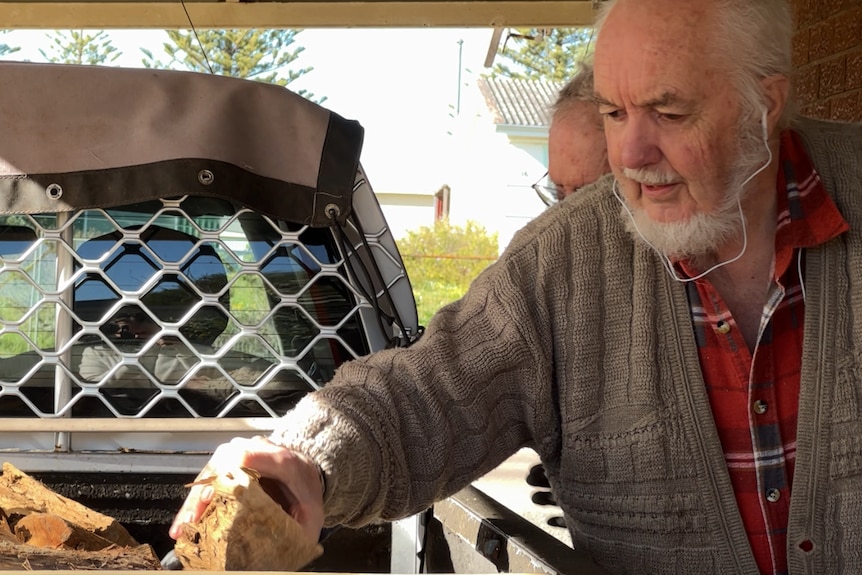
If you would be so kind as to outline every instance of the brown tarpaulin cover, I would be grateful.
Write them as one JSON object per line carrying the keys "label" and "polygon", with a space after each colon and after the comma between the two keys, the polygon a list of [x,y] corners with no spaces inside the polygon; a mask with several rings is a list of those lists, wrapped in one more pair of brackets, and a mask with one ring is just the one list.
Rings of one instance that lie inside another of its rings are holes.
{"label": "brown tarpaulin cover", "polygon": [[96,207],[105,208],[159,198],[191,194],[227,198],[273,217],[314,225],[327,225],[333,211],[343,222],[351,208],[351,195],[356,180],[363,135],[362,127],[282,87],[254,81],[190,72],[11,62],[0,62],[0,123],[3,127],[0,150],[0,213],[49,213]]}

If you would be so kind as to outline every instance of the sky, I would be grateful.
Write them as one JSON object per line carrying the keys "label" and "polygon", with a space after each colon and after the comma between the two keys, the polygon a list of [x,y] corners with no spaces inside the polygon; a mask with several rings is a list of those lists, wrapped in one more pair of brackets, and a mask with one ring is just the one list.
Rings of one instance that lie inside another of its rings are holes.
{"label": "sky", "polygon": [[[491,41],[492,29],[449,29],[439,28],[385,29],[353,28],[349,29],[305,29],[295,36],[295,44],[306,48],[295,63],[299,66],[313,66],[312,71],[289,86],[293,88],[310,90],[316,97],[327,96],[323,106],[349,119],[357,120],[366,129],[362,162],[376,191],[391,191],[402,185],[406,178],[421,187],[439,185],[440,179],[431,173],[446,156],[451,126],[449,118],[458,106],[460,76],[461,98],[478,75],[485,71],[484,62]],[[141,47],[149,48],[157,58],[163,56],[162,45],[168,38],[162,30],[108,31],[115,47],[123,53],[114,65],[140,67],[142,58]],[[0,42],[23,48],[5,59],[45,61],[38,48],[48,51],[50,41],[47,30],[14,30],[0,37]]]}

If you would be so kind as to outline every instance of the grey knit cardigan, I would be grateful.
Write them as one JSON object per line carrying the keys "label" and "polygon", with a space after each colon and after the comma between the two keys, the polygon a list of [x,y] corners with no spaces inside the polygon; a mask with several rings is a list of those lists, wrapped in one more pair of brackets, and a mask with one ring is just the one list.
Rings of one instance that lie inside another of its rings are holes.
{"label": "grey knit cardigan", "polygon": [[[671,280],[654,253],[627,233],[608,178],[542,214],[519,232],[499,261],[477,278],[464,298],[440,310],[419,343],[410,348],[379,352],[344,365],[324,389],[310,396],[283,419],[273,438],[313,457],[326,473],[326,523],[354,525],[411,515],[466,486],[525,445],[535,448],[543,461],[575,544],[612,573],[758,573],[738,511],[702,378],[684,286]],[[806,120],[796,125],[826,187],[850,225],[850,231],[820,247],[805,250],[806,309],[795,475],[792,489],[787,550],[791,574],[862,573],[862,374],[860,368],[862,329],[862,126]]]}

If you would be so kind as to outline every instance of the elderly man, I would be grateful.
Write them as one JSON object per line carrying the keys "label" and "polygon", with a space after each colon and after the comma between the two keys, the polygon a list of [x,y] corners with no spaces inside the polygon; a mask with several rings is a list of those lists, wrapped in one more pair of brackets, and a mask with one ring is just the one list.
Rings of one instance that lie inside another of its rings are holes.
{"label": "elderly man", "polygon": [[[331,383],[299,405],[269,440],[237,440],[219,448],[204,473],[238,462],[278,479],[292,500],[291,510],[313,538],[323,522],[353,524],[411,514],[466,485],[522,446],[533,446],[541,457],[575,545],[613,573],[862,573],[862,291],[862,126],[793,119],[790,92],[792,18],[785,0],[618,0],[604,5],[595,54],[595,90],[605,122],[611,175],[527,224],[499,260],[476,279],[465,298],[438,311],[421,341],[408,349],[383,351],[343,366]],[[174,527],[199,515],[209,494],[200,486],[191,491]]]}
{"label": "elderly man", "polygon": [[591,65],[582,62],[577,73],[564,85],[551,109],[552,117],[548,140],[548,171],[546,175],[551,185],[534,184],[535,190],[546,203],[561,200],[583,186],[594,182],[601,176],[609,172],[603,122],[596,105],[593,93],[593,71]]}

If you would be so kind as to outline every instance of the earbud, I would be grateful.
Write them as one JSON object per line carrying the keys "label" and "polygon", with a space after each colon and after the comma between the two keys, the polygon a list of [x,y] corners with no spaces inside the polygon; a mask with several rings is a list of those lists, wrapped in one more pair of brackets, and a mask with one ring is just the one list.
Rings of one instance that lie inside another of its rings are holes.
{"label": "earbud", "polygon": [[767,118],[767,109],[763,107],[761,120],[762,130],[762,135],[764,143],[768,148],[768,141]]}

